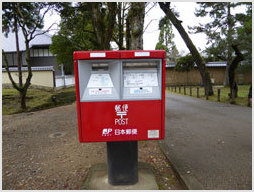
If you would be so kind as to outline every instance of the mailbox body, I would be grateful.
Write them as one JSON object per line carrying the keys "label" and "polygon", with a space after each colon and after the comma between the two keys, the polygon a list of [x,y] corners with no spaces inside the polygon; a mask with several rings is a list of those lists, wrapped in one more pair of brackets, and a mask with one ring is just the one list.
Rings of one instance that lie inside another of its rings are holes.
{"label": "mailbox body", "polygon": [[142,51],[82,51],[74,52],[74,65],[76,90],[77,110],[79,137],[79,142],[96,142],[119,141],[153,140],[164,139],[165,129],[165,51]]}

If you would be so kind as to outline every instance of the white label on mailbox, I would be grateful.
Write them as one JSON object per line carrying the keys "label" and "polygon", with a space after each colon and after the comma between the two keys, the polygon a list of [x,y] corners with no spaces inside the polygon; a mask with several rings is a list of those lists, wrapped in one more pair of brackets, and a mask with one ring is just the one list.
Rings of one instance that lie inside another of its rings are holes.
{"label": "white label on mailbox", "polygon": [[91,74],[87,87],[90,88],[94,88],[99,87],[97,88],[109,87],[113,87],[113,83],[112,82],[109,74]]}
{"label": "white label on mailbox", "polygon": [[106,53],[90,53],[90,57],[106,57]]}
{"label": "white label on mailbox", "polygon": [[158,82],[157,73],[155,72],[143,73],[128,72],[124,73],[124,87],[137,87],[154,86],[158,86]]}
{"label": "white label on mailbox", "polygon": [[98,89],[89,89],[89,95],[108,95],[112,94],[112,89],[110,88],[104,88],[100,89],[96,88]]}
{"label": "white label on mailbox", "polygon": [[150,56],[150,52],[135,52],[135,57],[142,56]]}
{"label": "white label on mailbox", "polygon": [[152,93],[152,87],[144,87],[140,88],[130,88],[130,94],[148,94]]}
{"label": "white label on mailbox", "polygon": [[148,130],[148,138],[159,138],[159,130]]}

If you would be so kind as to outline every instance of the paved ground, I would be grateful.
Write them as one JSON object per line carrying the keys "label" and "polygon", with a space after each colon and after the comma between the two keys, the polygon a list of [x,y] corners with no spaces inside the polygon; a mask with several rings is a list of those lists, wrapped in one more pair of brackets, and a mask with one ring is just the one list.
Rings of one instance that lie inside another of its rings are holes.
{"label": "paved ground", "polygon": [[[83,185],[91,166],[100,163],[107,163],[106,143],[79,143],[78,138],[76,108],[76,104],[75,104],[29,113],[23,113],[12,115],[2,116],[2,123],[2,188],[5,190],[12,190],[17,189],[22,190],[53,189],[76,189],[80,189]],[[160,189],[183,189],[183,186],[177,180],[167,159],[163,154],[160,149],[157,141],[142,141],[138,143],[138,152],[139,154],[138,161],[148,163],[152,166],[156,181]]]}
{"label": "paved ground", "polygon": [[175,165],[179,172],[192,188],[217,189],[252,189],[252,113],[251,108],[237,106],[206,101],[186,96],[171,94],[166,94],[166,137],[163,145],[169,158]]}

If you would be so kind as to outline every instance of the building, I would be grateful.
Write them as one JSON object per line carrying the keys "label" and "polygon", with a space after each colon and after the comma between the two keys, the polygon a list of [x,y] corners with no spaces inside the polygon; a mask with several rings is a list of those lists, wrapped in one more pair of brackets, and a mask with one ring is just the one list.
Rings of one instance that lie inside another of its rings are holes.
{"label": "building", "polygon": [[[196,65],[194,65],[194,69],[187,73],[188,72],[179,72],[174,70],[175,64],[176,63],[170,62],[166,64],[166,85],[202,85],[202,79],[199,71]],[[206,65],[208,71],[209,71],[212,83],[216,85],[222,85],[224,81],[225,72],[226,68],[226,62],[222,61],[223,62],[208,62]],[[247,73],[237,74],[236,77],[238,84],[250,84],[252,81],[252,75],[251,71]]]}
{"label": "building", "polygon": [[[44,34],[36,36],[29,44],[31,60],[31,64],[33,75],[31,82],[31,85],[46,87],[51,88],[57,87],[61,86],[61,82],[63,77],[63,72],[58,67],[56,63],[56,57],[50,52],[49,47],[52,44],[51,35],[45,32]],[[2,33],[2,49],[5,51],[12,76],[16,83],[18,81],[17,56],[16,49],[16,44],[15,33],[10,32],[6,38]],[[20,29],[18,33],[19,39],[19,47],[21,54],[21,61],[23,76],[23,81],[24,83],[27,75],[27,69],[25,41],[23,34]],[[2,57],[2,84],[9,84],[11,83],[5,68],[6,63]],[[43,31],[36,31],[37,34]],[[74,80],[73,78],[72,84],[74,84]]]}

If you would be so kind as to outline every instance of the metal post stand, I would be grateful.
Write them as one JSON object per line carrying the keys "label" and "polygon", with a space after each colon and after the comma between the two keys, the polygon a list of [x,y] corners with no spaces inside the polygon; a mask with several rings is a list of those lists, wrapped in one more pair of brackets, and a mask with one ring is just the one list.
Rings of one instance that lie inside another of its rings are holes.
{"label": "metal post stand", "polygon": [[107,142],[107,148],[108,170],[108,182],[112,185],[132,185],[137,183],[138,181],[138,158],[137,141],[126,141],[124,142]]}

